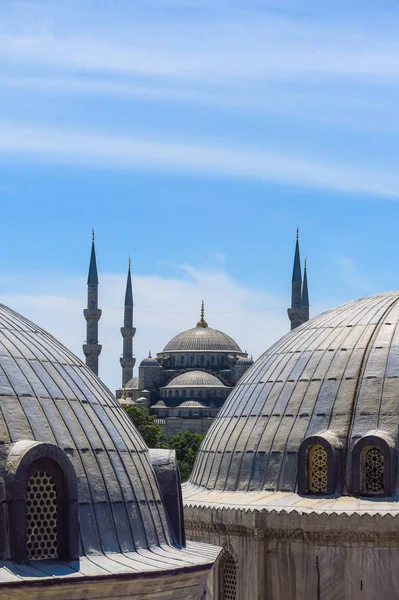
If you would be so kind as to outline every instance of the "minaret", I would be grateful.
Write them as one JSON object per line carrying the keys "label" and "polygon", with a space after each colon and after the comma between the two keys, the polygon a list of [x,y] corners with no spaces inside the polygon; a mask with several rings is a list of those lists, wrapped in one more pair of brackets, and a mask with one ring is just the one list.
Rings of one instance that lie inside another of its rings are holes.
{"label": "minaret", "polygon": [[131,261],[129,257],[127,280],[124,307],[124,324],[121,329],[121,333],[123,338],[123,353],[120,359],[120,363],[122,367],[122,388],[133,378],[133,368],[136,361],[133,355],[133,340],[136,330],[133,326],[133,298],[131,276]]}
{"label": "minaret", "polygon": [[[299,231],[297,228],[296,237],[296,244],[295,249],[293,270],[292,279],[292,283],[291,306],[288,310],[288,315],[291,322],[291,330],[297,327],[306,321],[308,317],[306,319],[306,309],[303,308],[302,299],[302,279],[299,244]],[[307,309],[307,314],[309,313],[309,309]]]}
{"label": "minaret", "polygon": [[304,275],[302,293],[302,297],[301,304],[304,316],[304,322],[308,320],[309,320],[309,295],[308,291],[307,270],[307,262],[305,258],[304,267]]}
{"label": "minaret", "polygon": [[82,348],[86,358],[86,365],[98,376],[98,361],[102,347],[98,342],[98,322],[101,316],[102,311],[98,307],[98,278],[94,239],[94,229],[92,232],[92,243],[89,270],[87,283],[88,287],[88,297],[87,308],[83,310],[87,325],[86,341]]}

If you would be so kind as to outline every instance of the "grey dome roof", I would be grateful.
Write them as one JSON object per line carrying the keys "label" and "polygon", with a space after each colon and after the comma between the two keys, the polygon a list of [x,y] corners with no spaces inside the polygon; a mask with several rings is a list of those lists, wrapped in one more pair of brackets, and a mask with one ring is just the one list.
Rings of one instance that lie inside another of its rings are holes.
{"label": "grey dome roof", "polygon": [[139,377],[135,376],[127,382],[125,386],[125,389],[138,389],[138,378]]}
{"label": "grey dome roof", "polygon": [[208,387],[213,387],[211,388],[220,387],[225,388],[226,386],[215,376],[205,371],[189,371],[175,377],[167,384],[166,388],[192,388],[197,387],[201,388]]}
{"label": "grey dome roof", "polygon": [[254,362],[254,360],[252,358],[248,357],[243,357],[239,358],[235,365],[236,367],[240,367],[251,366]]}
{"label": "grey dome roof", "polygon": [[137,548],[169,543],[168,522],[150,461],[148,449],[127,415],[105,385],[80,360],[49,334],[4,305],[0,305],[0,436],[2,452],[0,458],[0,479],[4,482],[7,453],[16,442],[30,440],[52,444],[61,448],[73,464],[77,479],[78,505],[81,545],[80,555],[126,552],[135,552]]}
{"label": "grey dome roof", "polygon": [[208,327],[198,326],[182,332],[177,335],[170,341],[166,345],[163,351],[168,353],[179,352],[224,352],[241,353],[241,349],[231,337],[221,331]]}
{"label": "grey dome roof", "polygon": [[380,431],[382,437],[388,437],[397,445],[399,416],[399,292],[390,292],[351,302],[317,316],[288,334],[267,350],[245,374],[232,392],[213,423],[198,454],[191,479],[192,484],[218,490],[266,490],[297,491],[298,450],[302,441],[312,436],[324,434],[336,439],[346,450],[346,473],[350,473],[351,455],[355,442],[371,432]]}
{"label": "grey dome roof", "polygon": [[180,404],[178,408],[207,408],[205,405],[198,401],[194,400],[188,400]]}
{"label": "grey dome roof", "polygon": [[139,366],[142,367],[159,367],[161,366],[157,359],[152,357],[150,355],[141,361]]}

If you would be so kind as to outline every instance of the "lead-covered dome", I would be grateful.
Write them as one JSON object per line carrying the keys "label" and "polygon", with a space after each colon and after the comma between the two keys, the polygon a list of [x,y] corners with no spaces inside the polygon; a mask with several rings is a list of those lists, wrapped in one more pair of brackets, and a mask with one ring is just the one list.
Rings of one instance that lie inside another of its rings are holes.
{"label": "lead-covered dome", "polygon": [[51,335],[5,306],[0,306],[0,482],[8,477],[13,463],[31,447],[35,455],[41,447],[37,442],[61,452],[66,466],[71,461],[76,474],[77,492],[76,499],[80,525],[81,555],[131,551],[170,542],[170,536],[163,504],[145,443],[124,411],[108,389],[86,366]]}
{"label": "lead-covered dome", "polygon": [[167,343],[163,351],[164,353],[185,352],[208,352],[241,353],[241,350],[237,343],[228,335],[216,329],[208,327],[198,327],[198,326],[180,333]]}
{"label": "lead-covered dome", "polygon": [[[366,492],[387,495],[398,492],[395,464],[399,419],[399,292],[390,292],[354,301],[319,315],[286,335],[262,355],[242,378],[224,405],[209,431],[198,454],[191,480],[193,484],[219,490],[243,490],[298,491],[298,481],[309,476],[307,469],[315,465],[323,473],[319,490],[317,476],[312,475],[313,491],[337,493],[361,493],[362,469],[371,486]],[[377,470],[362,462],[362,455],[380,463]],[[319,454],[305,455],[307,439]],[[301,464],[301,451],[307,459]],[[370,455],[364,453],[369,447],[372,451]]]}
{"label": "lead-covered dome", "polygon": [[179,375],[174,378],[167,384],[166,388],[193,388],[198,387],[203,388],[212,387],[210,388],[220,387],[225,388],[226,386],[215,376],[205,371],[190,371]]}

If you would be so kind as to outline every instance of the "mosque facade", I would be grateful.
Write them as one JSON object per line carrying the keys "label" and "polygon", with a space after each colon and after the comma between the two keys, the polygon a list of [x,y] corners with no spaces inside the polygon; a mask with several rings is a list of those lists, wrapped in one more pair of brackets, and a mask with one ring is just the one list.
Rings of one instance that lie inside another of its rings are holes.
{"label": "mosque facade", "polygon": [[[124,306],[124,317],[121,332],[123,340],[123,351],[120,360],[122,371],[122,385],[116,392],[117,399],[122,403],[148,408],[167,435],[187,430],[205,434],[237,383],[253,363],[253,359],[227,334],[209,326],[205,316],[204,302],[202,302],[200,318],[195,327],[179,333],[154,357],[150,354],[139,364],[138,375],[133,376],[135,361],[132,342],[136,332],[133,322],[134,305],[130,265],[129,260]],[[98,341],[98,327],[101,311],[98,307],[98,277],[94,241],[93,236],[88,278],[88,305],[84,312],[87,323],[87,338],[83,348],[87,364],[98,376],[98,363],[101,346]],[[303,280],[298,236],[297,232],[292,279],[291,307],[287,310],[292,330],[309,319],[309,300],[306,265]]]}

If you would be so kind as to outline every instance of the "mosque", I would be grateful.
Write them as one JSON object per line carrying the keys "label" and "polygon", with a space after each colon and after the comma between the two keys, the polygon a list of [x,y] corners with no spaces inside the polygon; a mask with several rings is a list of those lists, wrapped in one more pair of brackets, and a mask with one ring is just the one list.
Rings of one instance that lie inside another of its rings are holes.
{"label": "mosque", "polygon": [[[135,361],[133,350],[133,339],[137,330],[133,327],[134,306],[130,264],[129,260],[124,306],[124,318],[121,333],[123,340],[123,351],[120,360],[122,371],[122,386],[116,392],[116,396],[123,404],[133,404],[147,408],[154,414],[167,435],[174,434],[187,429],[197,433],[206,433],[219,411],[239,380],[254,362],[228,334],[208,326],[205,316],[204,301],[201,308],[200,318],[195,327],[177,334],[154,358],[150,354],[138,366],[138,376],[133,376]],[[94,239],[93,235],[88,278],[88,304],[84,314],[87,324],[86,342],[83,346],[87,366],[97,375],[99,357],[101,350],[98,340],[98,323],[102,313],[98,306],[98,277]],[[292,329],[309,320],[309,301],[306,262],[303,281],[298,236],[297,232],[292,279],[291,307],[287,310]]]}

